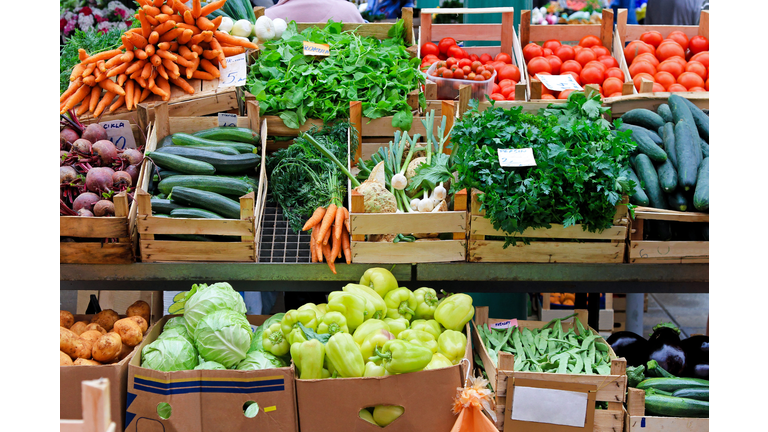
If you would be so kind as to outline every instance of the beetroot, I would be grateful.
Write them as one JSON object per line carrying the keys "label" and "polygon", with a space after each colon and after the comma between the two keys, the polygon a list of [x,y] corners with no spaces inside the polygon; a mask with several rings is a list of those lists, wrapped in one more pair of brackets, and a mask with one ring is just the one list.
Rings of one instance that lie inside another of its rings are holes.
{"label": "beetroot", "polygon": [[90,169],[86,175],[86,179],[85,179],[87,190],[99,194],[112,191],[113,181],[112,177],[114,172],[111,168],[103,167]]}
{"label": "beetroot", "polygon": [[77,212],[81,209],[92,211],[94,205],[100,200],[99,196],[94,193],[86,192],[81,194],[74,200],[72,209]]}
{"label": "beetroot", "polygon": [[68,150],[75,141],[81,137],[73,128],[67,127],[60,131],[60,148]]}
{"label": "beetroot", "polygon": [[72,145],[71,149],[75,152],[85,155],[92,155],[92,142],[83,138],[82,138],[75,141]]}
{"label": "beetroot", "polygon": [[139,165],[130,165],[124,169],[124,172],[128,173],[131,177],[132,183],[130,184],[134,185],[138,184],[140,169],[139,170]]}
{"label": "beetroot", "polygon": [[69,166],[60,166],[60,184],[68,184],[73,182],[77,177],[77,171],[73,167]]}
{"label": "beetroot", "polygon": [[111,165],[113,161],[118,158],[118,152],[116,148],[112,142],[108,140],[99,140],[92,145],[92,149],[95,155],[97,155],[101,161],[101,165],[106,166]]}
{"label": "beetroot", "polygon": [[117,171],[112,175],[114,190],[122,191],[132,186],[133,182],[131,175],[125,171]]}
{"label": "beetroot", "polygon": [[108,200],[99,200],[93,207],[93,214],[98,217],[107,216],[114,216],[115,212],[115,208],[113,202]]}
{"label": "beetroot", "polygon": [[83,217],[94,217],[94,213],[91,212],[91,211],[84,208],[81,208],[77,213],[78,216]]}
{"label": "beetroot", "polygon": [[141,151],[134,149],[129,148],[124,150],[120,156],[123,159],[127,160],[130,165],[135,165],[140,164],[143,160],[143,155]]}
{"label": "beetroot", "polygon": [[93,143],[102,140],[108,140],[108,136],[105,129],[100,125],[95,123],[87,126],[84,131],[81,137]]}

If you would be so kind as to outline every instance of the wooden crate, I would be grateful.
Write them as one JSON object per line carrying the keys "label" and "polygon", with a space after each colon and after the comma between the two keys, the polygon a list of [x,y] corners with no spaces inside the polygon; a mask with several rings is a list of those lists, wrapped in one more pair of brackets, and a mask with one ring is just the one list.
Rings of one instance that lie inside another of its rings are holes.
{"label": "wooden crate", "polygon": [[[674,93],[664,92],[657,92],[655,93],[642,93],[618,97],[603,99],[603,106],[608,106],[611,110],[611,118],[616,119],[632,109],[641,108],[647,109],[655,112],[659,105],[667,103],[669,96]],[[701,109],[709,109],[709,92],[676,92],[675,94],[687,99]]]}
{"label": "wooden crate", "polygon": [[[617,23],[614,29],[614,40],[618,39],[618,43],[622,50],[622,58],[620,61],[621,68],[625,75],[631,82],[631,77],[628,69],[629,65],[623,55],[623,48],[631,41],[638,40],[643,33],[649,31],[657,31],[661,33],[662,37],[666,39],[669,34],[674,31],[682,31],[689,39],[696,35],[704,36],[709,40],[709,10],[702,10],[701,12],[699,25],[691,26],[655,25],[627,25],[627,9],[620,9],[617,16]],[[639,90],[633,85],[631,94],[653,93],[653,82],[644,79]],[[708,92],[695,92],[691,94],[705,95],[708,100]]]}
{"label": "wooden crate", "polygon": [[[129,202],[128,195],[124,192],[114,196],[115,212],[115,217],[98,217],[60,216],[60,264],[126,264],[135,262],[136,258],[135,252],[137,243],[136,222],[137,205],[135,201]],[[133,122],[131,127],[137,147],[145,147],[145,133]],[[138,178],[143,176],[143,164]],[[77,241],[70,241],[71,238],[77,238]]]}
{"label": "wooden crate", "polygon": [[625,428],[626,432],[665,432],[669,431],[680,432],[709,432],[709,418],[689,418],[675,417],[645,416],[645,391],[640,389],[629,388],[627,398],[626,423]]}
{"label": "wooden crate", "polygon": [[[614,15],[612,9],[604,8],[602,12],[602,24],[570,25],[531,25],[530,10],[522,11],[520,26],[520,41],[521,47],[525,47],[530,41],[540,44],[551,39],[557,39],[563,43],[576,44],[582,38],[588,35],[600,37],[602,44],[621,65],[623,61],[623,48],[614,36],[612,26]],[[534,78],[530,78],[528,92],[530,101],[541,100],[542,90],[542,85],[540,81]],[[632,94],[633,84],[626,71],[622,93],[627,95]],[[527,64],[523,61],[525,67],[523,73],[528,76]]]}
{"label": "wooden crate", "polygon": [[631,223],[631,229],[629,241],[629,263],[709,263],[709,241],[665,241],[643,240],[643,220],[659,220],[681,222],[709,222],[709,213],[683,212],[645,207],[636,207],[635,212],[635,218]]}
{"label": "wooden crate", "polygon": [[[600,309],[598,327],[599,332],[609,332],[613,331],[614,321],[613,294],[609,293],[605,293],[605,307]],[[541,306],[539,315],[539,319],[544,322],[548,322],[553,319],[565,317],[574,313],[574,309],[552,309],[550,300],[549,293],[542,293]],[[572,318],[564,322],[574,322]]]}
{"label": "wooden crate", "polygon": [[[498,352],[498,363],[494,364],[479,336],[477,328],[485,324],[490,325],[506,320],[500,319],[492,319],[488,317],[488,307],[476,307],[474,316],[473,345],[484,366],[495,395],[496,409],[496,427],[503,431],[508,381],[512,379],[527,379],[543,381],[556,381],[566,383],[577,383],[597,386],[596,401],[608,402],[608,410],[595,410],[594,427],[594,432],[622,431],[625,415],[623,407],[627,387],[626,360],[622,358],[617,358],[612,349],[610,352],[611,360],[611,375],[561,374],[529,372],[514,372],[514,355],[504,352]],[[518,320],[518,327],[523,328],[542,328],[547,322]],[[586,311],[580,311],[579,318],[588,329],[586,322],[587,318]],[[572,324],[562,324],[565,329],[571,328]],[[593,333],[598,333],[590,328]]]}
{"label": "wooden crate", "polygon": [[[583,230],[583,226],[579,224],[565,228],[562,224],[551,224],[551,228],[530,228],[521,233],[508,234],[494,229],[490,220],[485,217],[485,212],[480,210],[479,191],[472,190],[469,226],[468,257],[469,262],[544,262],[548,263],[561,262],[584,263],[624,263],[626,241],[628,230],[627,204],[618,204],[612,227],[601,232],[594,233]],[[504,249],[504,240],[487,240],[486,236],[502,236],[534,239],[527,245],[520,240]],[[536,241],[536,239],[559,240],[557,241]],[[571,240],[581,240],[576,242]]]}
{"label": "wooden crate", "polygon": [[[137,224],[140,238],[139,243],[142,262],[171,262],[175,261],[208,262],[256,262],[258,258],[260,231],[260,222],[263,212],[267,187],[267,180],[264,163],[259,164],[259,190],[240,197],[241,220],[223,219],[219,220],[183,218],[163,218],[152,216],[151,197],[147,192],[153,171],[151,162],[147,160],[145,172],[138,193],[138,209]],[[150,132],[148,148],[153,151],[159,140],[172,133],[190,133],[219,125],[216,117],[204,118],[169,118],[167,114],[168,104],[161,104],[156,107],[157,120]],[[187,234],[241,236],[241,242],[205,242],[156,240],[154,236],[164,234]],[[258,108],[253,108],[249,118],[238,118],[238,126],[247,127],[265,134],[266,126],[263,121],[260,130],[258,124]],[[262,163],[265,149],[265,136],[261,135],[261,143]]]}

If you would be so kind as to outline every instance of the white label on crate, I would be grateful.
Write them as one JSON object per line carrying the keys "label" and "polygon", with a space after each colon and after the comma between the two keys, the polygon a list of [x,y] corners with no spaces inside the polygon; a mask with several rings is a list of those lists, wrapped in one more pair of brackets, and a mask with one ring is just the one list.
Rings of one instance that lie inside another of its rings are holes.
{"label": "white label on crate", "polygon": [[218,123],[220,127],[237,127],[237,115],[230,113],[218,113]]}
{"label": "white label on crate", "polygon": [[220,73],[219,83],[219,87],[243,86],[246,82],[247,71],[246,62],[246,54],[239,54],[231,57],[226,57],[226,68],[222,68],[220,64],[218,65]]}
{"label": "white label on crate", "polygon": [[532,387],[514,386],[512,406],[510,418],[519,421],[543,423],[583,428],[586,422],[588,398],[588,394],[584,392],[579,392]]}
{"label": "white label on crate", "polygon": [[584,90],[575,80],[570,74],[560,75],[544,75],[536,74],[536,78],[548,89],[553,91],[574,90]]}
{"label": "white label on crate", "polygon": [[508,320],[495,323],[490,326],[491,329],[506,329],[510,327],[514,327],[518,325],[517,319],[510,319],[512,320]]}
{"label": "white label on crate", "polygon": [[128,148],[136,149],[136,145],[135,138],[132,131],[130,123],[126,120],[113,120],[99,123],[106,131],[110,141],[114,144],[117,149],[122,150]]}
{"label": "white label on crate", "polygon": [[330,56],[330,48],[328,44],[322,44],[314,43],[306,41],[303,41],[303,55],[322,56]]}
{"label": "white label on crate", "polygon": [[524,148],[520,149],[498,149],[499,162],[502,167],[520,167],[535,166],[537,165],[531,148]]}

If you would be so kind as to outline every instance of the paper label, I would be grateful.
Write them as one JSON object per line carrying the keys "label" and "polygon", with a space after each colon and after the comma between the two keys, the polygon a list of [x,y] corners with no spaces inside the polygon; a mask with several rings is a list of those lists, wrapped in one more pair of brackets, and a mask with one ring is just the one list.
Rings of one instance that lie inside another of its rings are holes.
{"label": "paper label", "polygon": [[506,329],[512,327],[518,326],[518,322],[517,319],[511,319],[493,324],[489,327],[492,329]]}
{"label": "paper label", "polygon": [[223,69],[219,63],[220,78],[219,87],[243,86],[246,82],[247,71],[246,54],[239,54],[231,57],[226,57],[226,61],[227,67]]}
{"label": "paper label", "polygon": [[499,162],[502,167],[518,167],[535,166],[537,165],[531,148],[524,148],[520,149],[498,149]]}
{"label": "paper label", "polygon": [[548,89],[553,91],[574,90],[583,90],[583,89],[570,74],[560,75],[544,75],[536,74],[536,78]]}
{"label": "paper label", "polygon": [[510,418],[519,421],[543,423],[583,428],[586,423],[588,399],[588,393],[553,389],[531,387],[515,386],[513,396]]}
{"label": "paper label", "polygon": [[113,143],[118,150],[123,150],[129,148],[135,149],[136,145],[135,138],[131,129],[130,123],[126,120],[113,120],[99,123],[106,131],[110,141]]}
{"label": "paper label", "polygon": [[303,44],[303,55],[322,56],[330,56],[330,48],[328,44],[320,44],[304,41]]}
{"label": "paper label", "polygon": [[237,115],[230,113],[218,113],[218,123],[220,127],[237,127]]}

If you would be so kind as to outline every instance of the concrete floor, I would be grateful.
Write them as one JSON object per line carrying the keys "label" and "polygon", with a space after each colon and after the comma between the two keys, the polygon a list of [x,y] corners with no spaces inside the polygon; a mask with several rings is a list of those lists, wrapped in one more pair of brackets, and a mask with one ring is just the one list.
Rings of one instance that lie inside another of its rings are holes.
{"label": "concrete floor", "polygon": [[657,324],[663,322],[673,322],[681,331],[681,338],[696,334],[705,334],[709,309],[709,294],[648,294],[648,310],[643,314],[644,334],[645,338],[652,332],[652,328]]}

